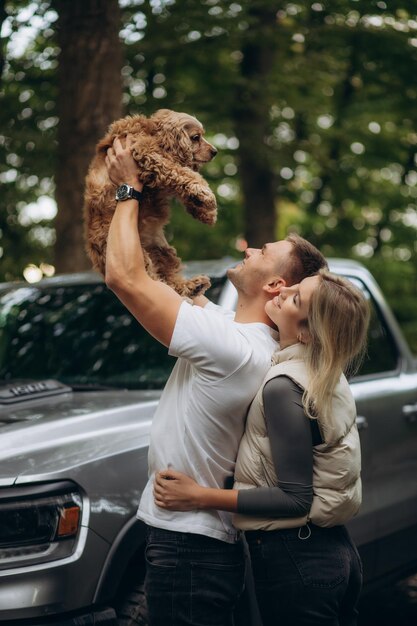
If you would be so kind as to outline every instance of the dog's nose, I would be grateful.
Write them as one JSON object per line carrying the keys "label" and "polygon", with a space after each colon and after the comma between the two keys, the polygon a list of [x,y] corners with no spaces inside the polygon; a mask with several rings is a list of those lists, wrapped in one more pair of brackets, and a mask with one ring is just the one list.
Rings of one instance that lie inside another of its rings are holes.
{"label": "dog's nose", "polygon": [[211,156],[211,158],[214,158],[216,155],[218,151],[215,147],[212,146],[210,150]]}

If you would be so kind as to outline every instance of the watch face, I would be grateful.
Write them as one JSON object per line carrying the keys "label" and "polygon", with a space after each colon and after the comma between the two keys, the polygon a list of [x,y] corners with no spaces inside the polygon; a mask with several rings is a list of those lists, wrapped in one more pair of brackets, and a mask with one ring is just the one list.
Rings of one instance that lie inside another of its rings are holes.
{"label": "watch face", "polygon": [[129,187],[127,184],[123,184],[117,188],[116,195],[116,199],[119,200],[123,200],[129,197]]}

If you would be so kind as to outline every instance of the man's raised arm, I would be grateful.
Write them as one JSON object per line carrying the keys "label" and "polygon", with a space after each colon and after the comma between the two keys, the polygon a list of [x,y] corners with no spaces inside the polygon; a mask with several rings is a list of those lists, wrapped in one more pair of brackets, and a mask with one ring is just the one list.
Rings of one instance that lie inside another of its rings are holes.
{"label": "man's raised arm", "polygon": [[[172,288],[161,282],[151,279],[146,271],[143,252],[138,231],[138,215],[141,209],[136,199],[128,199],[117,203],[116,209],[110,226],[107,243],[105,283],[111,289],[145,329],[165,346],[170,345],[178,313],[183,300]],[[138,181],[136,164],[131,154],[129,141],[127,138],[125,148],[117,138],[112,147],[107,151],[106,164],[110,178],[115,185],[128,184],[138,191],[142,191],[143,185]]]}

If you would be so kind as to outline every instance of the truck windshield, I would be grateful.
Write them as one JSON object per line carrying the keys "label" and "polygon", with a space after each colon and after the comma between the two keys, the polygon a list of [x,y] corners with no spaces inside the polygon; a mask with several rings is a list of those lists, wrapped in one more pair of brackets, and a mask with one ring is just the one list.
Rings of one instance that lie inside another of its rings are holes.
{"label": "truck windshield", "polygon": [[[168,350],[149,335],[103,283],[45,286],[24,286],[0,292],[0,379],[5,381],[18,380],[39,380],[53,378],[69,385],[99,385],[137,389],[159,389],[163,387],[175,362],[173,357],[168,356]],[[216,278],[210,291],[206,295],[216,303],[225,278]]]}

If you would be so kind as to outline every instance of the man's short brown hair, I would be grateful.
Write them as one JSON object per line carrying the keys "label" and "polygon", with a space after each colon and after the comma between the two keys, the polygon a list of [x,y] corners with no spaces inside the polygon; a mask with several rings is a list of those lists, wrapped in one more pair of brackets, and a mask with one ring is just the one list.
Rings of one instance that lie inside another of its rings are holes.
{"label": "man's short brown hair", "polygon": [[289,234],[285,240],[291,243],[293,247],[289,260],[282,274],[288,285],[297,284],[307,277],[312,276],[318,273],[320,269],[328,269],[327,261],[320,251],[312,244],[297,234]]}

